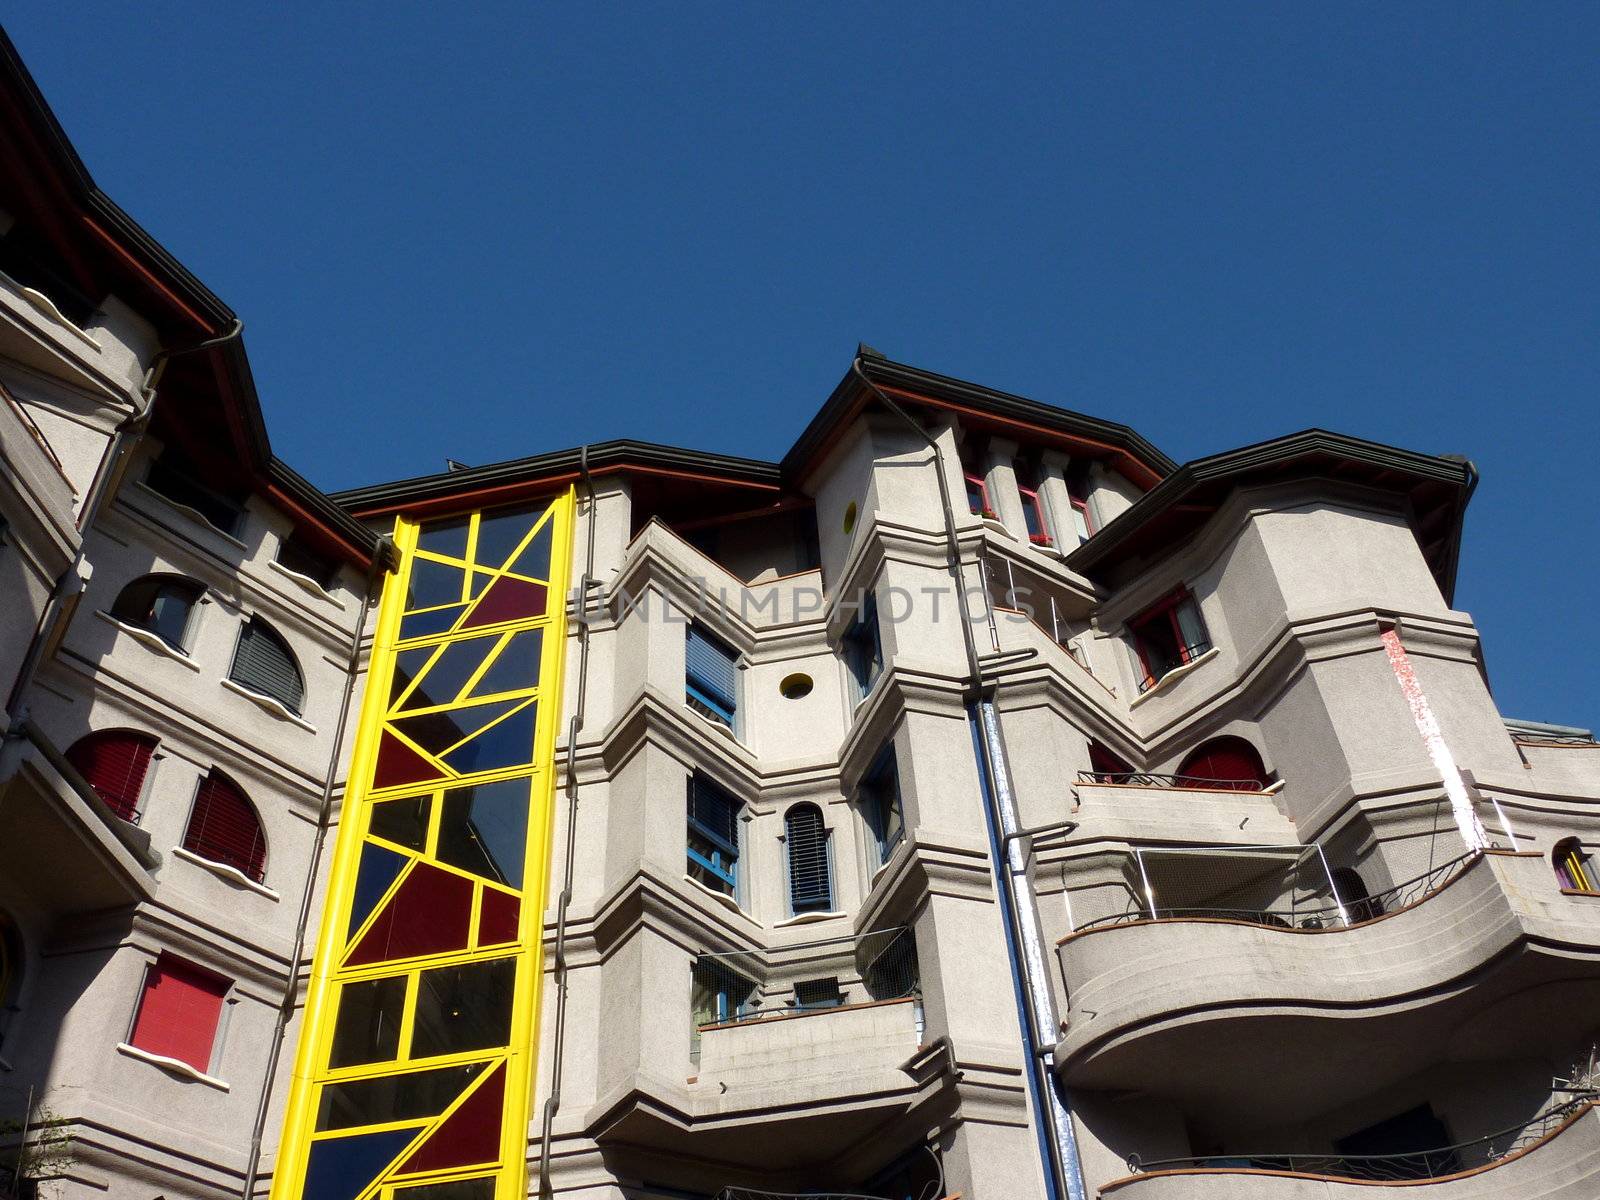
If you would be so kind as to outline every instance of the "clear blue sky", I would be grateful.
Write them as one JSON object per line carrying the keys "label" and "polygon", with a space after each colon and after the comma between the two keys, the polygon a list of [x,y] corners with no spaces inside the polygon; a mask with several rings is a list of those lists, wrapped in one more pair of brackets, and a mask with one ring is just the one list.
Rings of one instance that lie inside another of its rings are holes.
{"label": "clear blue sky", "polygon": [[100,185],[240,313],[277,453],[329,489],[440,469],[445,455],[473,464],[622,435],[760,457],[779,456],[845,371],[858,339],[913,363],[1133,424],[1180,461],[1312,425],[1475,460],[1484,475],[1469,518],[1458,603],[1479,620],[1500,705],[1509,715],[1586,725],[1600,721],[1591,617],[1600,585],[1593,478],[1600,378],[1600,4],[1073,4],[1014,9],[930,4],[310,5],[23,3],[7,5],[7,27]]}

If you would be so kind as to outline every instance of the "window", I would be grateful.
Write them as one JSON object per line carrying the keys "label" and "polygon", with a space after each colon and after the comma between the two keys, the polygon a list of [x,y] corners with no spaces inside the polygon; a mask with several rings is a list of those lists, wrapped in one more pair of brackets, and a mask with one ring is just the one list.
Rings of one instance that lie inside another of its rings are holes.
{"label": "window", "polygon": [[978,463],[976,448],[968,448],[962,453],[961,461],[967,500],[971,515],[993,518],[995,513],[989,497],[984,474]]}
{"label": "window", "polygon": [[1139,687],[1140,692],[1146,691],[1176,668],[1190,662],[1212,648],[1196,600],[1185,590],[1180,590],[1129,623],[1143,674]]}
{"label": "window", "polygon": [[1088,748],[1090,761],[1095,783],[1112,784],[1126,782],[1128,776],[1134,774],[1133,768],[1126,760],[1096,741],[1089,741]]}
{"label": "window", "polygon": [[1038,488],[1037,476],[1030,464],[1019,461],[1014,464],[1014,471],[1030,543],[1048,546],[1052,543],[1043,503]]}
{"label": "window", "polygon": [[4,910],[0,910],[0,1053],[4,1050],[5,1038],[12,1016],[18,1009],[25,963],[25,949],[17,924]]}
{"label": "window", "polygon": [[283,639],[258,618],[251,618],[242,628],[229,676],[232,681],[249,690],[276,700],[292,713],[299,714],[304,698],[303,678],[292,653]]}
{"label": "window", "polygon": [[1333,870],[1331,880],[1349,921],[1353,924],[1371,920],[1383,915],[1385,910],[1381,900],[1371,896],[1364,880],[1353,868],[1341,867]]}
{"label": "window", "polygon": [[200,781],[183,841],[183,848],[209,861],[231,866],[253,881],[263,880],[266,849],[264,836],[257,813],[243,792],[225,776],[214,770]]}
{"label": "window", "polygon": [[147,770],[157,743],[153,737],[126,731],[108,731],[87,735],[66,751],[66,757],[117,817],[127,821],[137,820]]}
{"label": "window", "polygon": [[146,485],[168,499],[197,513],[207,522],[220,531],[231,536],[236,533],[243,517],[243,497],[227,495],[199,482],[197,468],[175,451],[168,450],[151,463],[146,478]]}
{"label": "window", "polygon": [[275,560],[286,570],[310,580],[323,590],[329,589],[337,573],[338,563],[318,553],[296,534],[280,541]]}
{"label": "window", "polygon": [[1588,892],[1600,891],[1600,878],[1597,874],[1593,862],[1577,838],[1568,838],[1557,844],[1552,855],[1556,875],[1563,889]]}
{"label": "window", "polygon": [[737,893],[738,821],[741,804],[735,797],[697,772],[688,781],[687,817],[687,874],[705,886],[733,898]]}
{"label": "window", "polygon": [[797,1009],[812,1010],[839,1007],[844,1003],[844,997],[837,978],[830,978],[796,981],[794,1005]]}
{"label": "window", "polygon": [[875,595],[869,592],[861,602],[859,614],[846,633],[843,640],[844,655],[855,684],[858,702],[870,694],[883,669],[883,654]]}
{"label": "window", "polygon": [[210,1070],[223,1001],[231,985],[227,980],[163,951],[148,970],[129,1039],[130,1044],[149,1053],[178,1060],[203,1073]]}
{"label": "window", "polygon": [[733,730],[737,711],[737,653],[698,625],[690,625],[686,632],[686,701],[692,709]]}
{"label": "window", "polygon": [[189,622],[194,608],[204,594],[204,587],[196,581],[179,576],[165,575],[147,575],[128,584],[117,597],[111,609],[111,615],[126,623],[148,631],[176,650],[183,652]]}
{"label": "window", "polygon": [[788,808],[784,819],[787,856],[790,907],[793,914],[832,910],[829,833],[820,810],[815,804],[801,803]]}
{"label": "window", "polygon": [[1089,490],[1086,470],[1078,468],[1078,464],[1074,463],[1067,473],[1066,482],[1074,526],[1074,532],[1080,545],[1087,540],[1096,532],[1089,504]]}
{"label": "window", "polygon": [[701,1042],[701,1031],[704,1027],[738,1020],[744,1014],[755,991],[755,984],[735,971],[720,956],[707,954],[697,957],[691,968],[691,1057],[698,1062]]}
{"label": "window", "polygon": [[1228,736],[1213,739],[1204,743],[1183,760],[1177,774],[1183,785],[1201,788],[1220,788],[1224,790],[1259,791],[1269,786],[1271,778],[1254,746],[1243,738]]}
{"label": "window", "polygon": [[66,319],[80,328],[86,328],[95,316],[98,305],[73,282],[71,270],[62,258],[35,229],[17,223],[0,238],[0,269],[19,285],[46,295]]}
{"label": "window", "polygon": [[891,746],[884,750],[862,780],[858,793],[860,807],[875,838],[879,865],[885,864],[904,837],[904,823],[896,760]]}

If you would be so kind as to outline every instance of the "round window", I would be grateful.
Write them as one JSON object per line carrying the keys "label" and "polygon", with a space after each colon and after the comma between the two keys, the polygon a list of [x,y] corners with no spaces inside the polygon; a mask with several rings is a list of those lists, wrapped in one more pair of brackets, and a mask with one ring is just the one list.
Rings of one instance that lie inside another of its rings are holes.
{"label": "round window", "polygon": [[813,687],[813,681],[811,677],[803,673],[795,673],[784,678],[779,685],[780,692],[785,698],[793,700],[802,698],[810,693]]}

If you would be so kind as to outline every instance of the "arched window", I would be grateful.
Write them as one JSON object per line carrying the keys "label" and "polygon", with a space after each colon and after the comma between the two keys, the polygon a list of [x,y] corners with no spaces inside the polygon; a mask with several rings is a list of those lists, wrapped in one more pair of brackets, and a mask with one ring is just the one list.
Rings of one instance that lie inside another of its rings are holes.
{"label": "arched window", "polygon": [[831,877],[828,833],[820,810],[814,804],[802,803],[790,807],[785,815],[785,832],[788,867],[790,906],[794,913],[832,911]]}
{"label": "arched window", "polygon": [[265,839],[256,811],[241,789],[214,768],[199,784],[183,842],[183,848],[209,861],[233,867],[255,882],[263,880],[266,851]]}
{"label": "arched window", "polygon": [[276,700],[291,712],[298,715],[302,707],[304,696],[303,676],[287,643],[259,618],[253,617],[242,627],[229,677],[232,681],[252,691]]}
{"label": "arched window", "polygon": [[1253,791],[1265,789],[1271,781],[1258,752],[1249,742],[1241,738],[1229,736],[1216,738],[1204,743],[1185,758],[1177,773],[1183,785],[1193,787],[1220,787],[1230,790]]}
{"label": "arched window", "polygon": [[95,790],[115,815],[126,821],[136,821],[146,774],[157,742],[154,737],[125,730],[112,730],[89,734],[66,751],[66,758]]}
{"label": "arched window", "polygon": [[1568,837],[1557,844],[1552,853],[1552,860],[1557,878],[1564,889],[1588,892],[1600,890],[1600,877],[1597,873],[1593,862],[1578,839]]}
{"label": "arched window", "polygon": [[16,1011],[20,997],[25,960],[25,952],[19,929],[8,913],[0,909],[0,1054],[4,1050],[5,1038],[12,1014]]}
{"label": "arched window", "polygon": [[176,650],[184,651],[187,631],[193,609],[205,592],[203,585],[191,579],[173,575],[146,575],[128,584],[117,597],[110,614],[127,623],[145,629]]}
{"label": "arched window", "polygon": [[1373,919],[1384,914],[1382,900],[1372,897],[1362,877],[1353,868],[1343,867],[1332,870],[1332,881],[1350,922],[1357,923]]}

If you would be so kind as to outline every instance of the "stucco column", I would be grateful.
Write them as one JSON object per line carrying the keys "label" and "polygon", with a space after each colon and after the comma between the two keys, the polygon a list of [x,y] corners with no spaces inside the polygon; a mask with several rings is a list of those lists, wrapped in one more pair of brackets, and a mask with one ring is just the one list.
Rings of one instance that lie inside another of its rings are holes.
{"label": "stucco column", "polygon": [[1027,540],[1027,527],[1022,505],[1017,489],[1014,461],[1019,449],[1018,444],[1006,439],[995,438],[990,440],[985,461],[985,479],[990,503],[1007,530],[1021,540]]}

